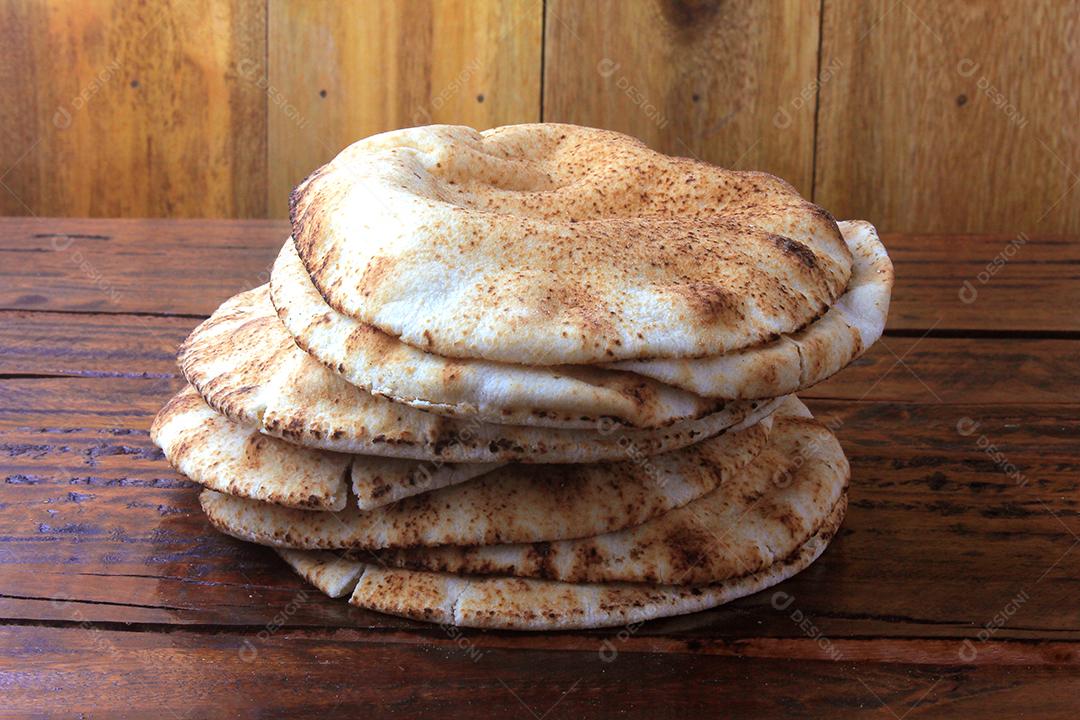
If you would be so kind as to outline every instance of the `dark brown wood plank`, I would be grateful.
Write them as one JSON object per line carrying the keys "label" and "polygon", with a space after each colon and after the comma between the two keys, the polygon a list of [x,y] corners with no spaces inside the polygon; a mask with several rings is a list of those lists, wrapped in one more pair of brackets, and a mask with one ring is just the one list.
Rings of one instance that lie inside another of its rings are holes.
{"label": "dark brown wood plank", "polygon": [[800,397],[948,404],[1080,403],[1080,340],[1044,340],[1017,338],[993,338],[886,337],[881,339],[863,356],[827,381],[799,393]]}
{"label": "dark brown wood plank", "polygon": [[225,221],[205,220],[120,220],[4,218],[0,220],[0,308],[11,309],[208,315],[228,296],[268,281],[271,264],[289,232],[286,222],[262,220]]}
{"label": "dark brown wood plank", "polygon": [[31,375],[167,377],[178,374],[175,358],[178,346],[200,320],[194,318],[148,315],[86,313],[62,313],[23,311],[0,311],[0,375]]}
{"label": "dark brown wood plank", "polygon": [[[0,679],[5,689],[5,715],[36,718],[45,707],[95,711],[103,715],[176,717],[347,716],[426,717],[456,707],[480,717],[628,717],[673,718],[723,716],[785,718],[805,714],[862,717],[1074,717],[1080,676],[1074,652],[1054,646],[1042,653],[1018,650],[1028,664],[961,664],[943,648],[929,647],[921,661],[879,663],[860,660],[838,662],[767,657],[621,652],[609,663],[601,660],[599,639],[592,648],[575,651],[477,649],[469,639],[403,644],[365,636],[340,635],[331,639],[286,632],[255,634],[173,632],[168,634],[91,629],[10,627],[0,630]],[[1003,642],[986,648],[1000,655]]]}
{"label": "dark brown wood plank", "polygon": [[[801,393],[805,397],[909,402],[984,403],[1080,403],[1080,343],[1074,340],[1040,340],[1021,338],[989,338],[887,337],[878,342],[866,355],[827,382]],[[0,375],[131,376],[166,377],[176,375],[175,349],[197,323],[196,318],[151,316],[0,311]]]}
{"label": "dark brown wood plank", "polygon": [[[781,588],[796,598],[797,608],[830,637],[971,637],[1021,592],[1027,593],[1017,614],[996,633],[999,638],[1080,639],[1080,609],[1066,599],[1075,594],[1080,562],[1073,533],[1080,533],[1077,495],[1080,424],[1076,405],[953,405],[813,399],[811,408],[835,427],[853,463],[851,510],[844,529],[822,561]],[[176,378],[20,378],[0,381],[0,473],[4,489],[0,510],[0,588],[6,588],[0,616],[29,620],[71,620],[74,607],[85,620],[260,625],[272,619],[302,586],[270,553],[217,535],[199,515],[194,487],[169,470],[146,434],[152,415],[179,382]],[[716,611],[650,624],[642,634],[730,638],[799,636],[789,613],[776,611],[767,592]],[[343,604],[314,598],[289,619],[289,625],[403,627],[402,622],[369,614],[350,614]],[[1002,455],[991,457],[985,447],[992,443]],[[57,609],[50,600],[73,601]]]}
{"label": "dark brown wood plank", "polygon": [[1076,332],[1080,325],[1080,244],[1076,237],[1033,235],[887,235],[883,238],[896,269],[896,279],[889,319],[889,328],[895,330],[916,330],[1047,331]]}
{"label": "dark brown wood plank", "polygon": [[[81,311],[172,314],[206,316],[230,295],[265,282],[276,251],[290,230],[283,221],[137,220],[93,220],[0,218],[0,309]],[[1080,332],[1080,313],[1067,311],[1080,305],[1080,239],[1036,235],[1017,246],[1015,236],[918,236],[890,235],[884,238],[898,271],[889,327],[896,331],[957,330],[1052,332]],[[1001,253],[1009,253],[1003,266],[991,265]],[[975,293],[964,290],[966,281]]]}

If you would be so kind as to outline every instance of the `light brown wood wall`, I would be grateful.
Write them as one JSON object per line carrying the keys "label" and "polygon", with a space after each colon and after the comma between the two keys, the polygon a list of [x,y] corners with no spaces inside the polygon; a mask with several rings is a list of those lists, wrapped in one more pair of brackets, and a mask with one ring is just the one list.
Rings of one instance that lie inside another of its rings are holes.
{"label": "light brown wood wall", "polygon": [[1050,0],[1016,2],[899,0],[310,0],[69,0],[0,0],[0,215],[283,217],[289,188],[349,142],[378,131],[431,122],[463,123],[479,127],[544,119],[607,127],[634,134],[664,152],[697,157],[730,167],[764,169],[782,176],[840,217],[867,217],[885,230],[913,232],[1080,232],[1080,4]]}

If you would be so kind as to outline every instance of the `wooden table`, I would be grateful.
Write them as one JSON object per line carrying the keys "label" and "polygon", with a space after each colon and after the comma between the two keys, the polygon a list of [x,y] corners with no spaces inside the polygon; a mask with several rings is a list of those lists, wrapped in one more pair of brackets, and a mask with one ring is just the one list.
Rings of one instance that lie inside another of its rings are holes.
{"label": "wooden table", "polygon": [[[345,715],[563,717],[599,716],[700,717],[707,707],[732,715],[1077,717],[1080,712],[1080,286],[1080,240],[1048,237],[885,237],[898,271],[889,333],[870,353],[839,376],[803,394],[816,414],[835,421],[854,473],[849,516],[832,546],[812,568],[778,587],[713,611],[645,624],[631,631],[530,634],[449,630],[360,611],[309,590],[270,552],[220,535],[200,516],[194,485],[172,472],[147,436],[151,417],[181,382],[174,364],[174,349],[196,323],[232,293],[262,283],[287,227],[276,221],[177,221],[0,219],[0,478],[0,716],[76,713],[168,717]],[[978,275],[1013,242],[1014,250],[995,274]],[[959,297],[966,280],[978,295],[970,303]]]}

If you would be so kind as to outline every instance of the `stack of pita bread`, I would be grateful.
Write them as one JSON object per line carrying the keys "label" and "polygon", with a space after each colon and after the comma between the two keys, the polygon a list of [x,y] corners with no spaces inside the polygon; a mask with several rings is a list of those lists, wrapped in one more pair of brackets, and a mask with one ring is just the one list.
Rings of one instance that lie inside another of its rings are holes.
{"label": "stack of pita bread", "polygon": [[453,625],[522,629],[599,628],[705,609],[768,587],[804,569],[822,553],[844,517],[849,467],[837,440],[794,395],[837,372],[877,341],[886,320],[893,268],[871,225],[836,221],[773,175],[732,171],[657,153],[623,134],[567,125],[534,123],[484,131],[437,125],[391,132],[355,143],[304,181],[291,196],[292,237],[284,242],[268,284],[229,299],[183,343],[178,362],[189,384],[157,416],[151,434],[175,469],[203,486],[200,502],[212,525],[233,537],[275,548],[294,570],[327,594],[373,610]]}

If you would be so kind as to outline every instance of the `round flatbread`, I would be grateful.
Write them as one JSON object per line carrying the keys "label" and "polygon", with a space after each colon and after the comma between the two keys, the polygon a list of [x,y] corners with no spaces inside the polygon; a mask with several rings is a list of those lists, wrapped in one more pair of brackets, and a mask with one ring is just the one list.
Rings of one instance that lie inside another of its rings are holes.
{"label": "round flatbread", "polygon": [[346,477],[350,479],[357,506],[363,510],[383,506],[409,496],[467,481],[499,467],[501,463],[450,463],[343,454],[303,447],[267,435],[229,419],[209,408],[195,390],[188,385],[158,413],[151,428],[151,438],[162,450],[175,469],[206,487],[226,494],[294,508],[328,511],[343,510],[347,495]]}
{"label": "round flatbread", "polygon": [[[521,578],[459,576],[443,573],[386,568],[355,562],[336,575],[361,573],[349,602],[358,607],[429,622],[466,627],[530,631],[588,629],[636,624],[647,620],[699,612],[763,590],[801,572],[822,555],[841,523],[846,509],[846,498],[841,499],[826,522],[792,554],[757,572],[705,586],[654,586],[628,583],[580,584]],[[331,578],[323,579],[315,572],[333,559],[306,551],[291,551],[282,556],[303,577],[322,581],[319,587],[336,598],[344,589]]]}
{"label": "round flatbread", "polygon": [[781,400],[728,402],[722,410],[705,417],[656,429],[628,430],[600,422],[595,431],[490,424],[435,415],[367,393],[318,363],[296,345],[279,321],[265,285],[230,299],[194,330],[181,347],[178,360],[183,374],[212,408],[238,422],[301,445],[340,452],[461,463],[483,463],[513,461],[543,463],[577,463],[624,459],[630,451],[640,455],[651,455],[683,447],[712,436],[726,428],[753,423],[772,412]]}
{"label": "round flatbread", "polygon": [[776,414],[768,446],[751,464],[728,477],[712,492],[640,525],[613,533],[580,539],[518,545],[493,545],[470,547],[413,548],[379,553],[379,560],[389,566],[463,574],[508,575],[574,582],[639,582],[664,585],[704,585],[756,572],[790,555],[824,524],[845,491],[849,476],[849,465],[835,436],[813,417],[784,413],[785,407]]}
{"label": "round flatbread", "polygon": [[696,419],[721,410],[723,404],[635,374],[587,366],[527,366],[487,361],[447,358],[412,347],[374,327],[337,312],[327,304],[312,283],[291,241],[286,242],[274,265],[270,283],[271,297],[280,319],[297,344],[317,360],[365,391],[430,412],[500,424],[593,429],[600,420],[642,428],[661,427],[682,421]]}
{"label": "round flatbread", "polygon": [[745,429],[723,434],[687,448],[649,458],[639,457],[622,462],[581,465],[509,465],[468,482],[412,497],[365,513],[351,506],[338,513],[296,510],[203,490],[199,502],[216,528],[237,538],[266,545],[304,549],[375,549],[398,547],[453,545],[479,545],[545,541],[593,536],[637,525],[703,496],[747,466],[764,448],[772,418]]}
{"label": "round flatbread", "polygon": [[693,160],[666,156],[627,136],[610,131],[558,124],[504,126],[481,133],[467,127],[434,126],[392,131],[353,144],[302,182],[291,195],[290,214],[296,247],[319,293],[338,311],[379,328],[413,346],[447,357],[478,358],[522,365],[589,364],[633,359],[711,356],[762,343],[777,335],[796,331],[826,311],[847,286],[852,259],[833,218],[780,179],[763,173],[730,171]]}
{"label": "round flatbread", "polygon": [[822,381],[844,368],[879,339],[886,324],[894,275],[892,264],[873,226],[863,221],[851,221],[838,224],[854,258],[851,278],[845,292],[823,316],[798,332],[784,335],[766,344],[708,358],[630,361],[615,364],[611,367],[643,375],[703,396],[732,399],[764,398],[793,393]]}
{"label": "round flatbread", "polygon": [[188,386],[168,402],[157,415],[151,427],[151,438],[163,451],[170,464],[179,472],[207,488],[224,493],[288,507],[322,511],[335,511],[344,509],[348,493],[346,479],[352,459],[347,455],[300,447],[266,435],[232,421],[209,408],[196,391]]}

